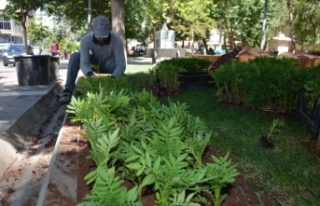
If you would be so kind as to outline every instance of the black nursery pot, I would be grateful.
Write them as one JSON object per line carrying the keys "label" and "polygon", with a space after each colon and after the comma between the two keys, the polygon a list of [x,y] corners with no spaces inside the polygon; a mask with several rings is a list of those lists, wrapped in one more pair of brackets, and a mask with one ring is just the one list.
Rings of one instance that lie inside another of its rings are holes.
{"label": "black nursery pot", "polygon": [[50,65],[50,70],[49,81],[51,82],[55,82],[59,80],[59,73],[60,57],[58,56],[51,56]]}
{"label": "black nursery pot", "polygon": [[23,55],[21,56],[16,56],[14,57],[16,68],[19,86],[25,86],[44,85],[49,84],[50,68],[50,64],[51,56],[49,55],[36,55],[32,56],[28,55]]}
{"label": "black nursery pot", "polygon": [[179,88],[182,89],[201,89],[213,86],[214,85],[210,83],[214,80],[213,79],[209,73],[205,71],[201,72],[180,72],[179,75],[179,80],[180,84]]}
{"label": "black nursery pot", "polygon": [[212,81],[212,78],[208,72],[180,72],[179,75],[179,81],[185,83],[193,83],[197,82],[198,83],[209,83],[207,82]]}

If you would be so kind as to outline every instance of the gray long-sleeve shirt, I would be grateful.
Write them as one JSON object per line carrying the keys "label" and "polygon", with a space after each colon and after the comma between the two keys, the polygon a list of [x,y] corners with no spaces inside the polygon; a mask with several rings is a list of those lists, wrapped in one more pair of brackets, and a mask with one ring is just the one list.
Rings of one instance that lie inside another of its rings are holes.
{"label": "gray long-sleeve shirt", "polygon": [[116,67],[113,72],[111,76],[119,76],[123,75],[126,68],[126,60],[124,51],[123,42],[120,36],[112,32],[111,31],[106,45],[101,46],[96,42],[94,42],[93,35],[92,31],[83,37],[80,42],[80,55],[81,53],[80,67],[82,71],[85,75],[92,70],[90,62],[90,50],[93,56],[100,62],[106,62],[112,58],[114,58]]}

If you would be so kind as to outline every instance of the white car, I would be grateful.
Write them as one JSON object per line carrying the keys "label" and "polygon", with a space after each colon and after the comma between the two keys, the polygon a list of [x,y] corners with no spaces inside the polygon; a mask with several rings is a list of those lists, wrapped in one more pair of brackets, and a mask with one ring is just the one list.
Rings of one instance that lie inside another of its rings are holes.
{"label": "white car", "polygon": [[[8,64],[13,64],[11,65],[15,66],[15,64],[14,56],[19,56],[25,54],[25,45],[23,44],[10,44],[6,51],[3,54],[3,58],[2,56],[4,66],[8,66]],[[33,47],[29,45],[30,54],[33,55]]]}
{"label": "white car", "polygon": [[7,49],[10,44],[11,43],[0,43],[0,61],[3,59],[4,53]]}

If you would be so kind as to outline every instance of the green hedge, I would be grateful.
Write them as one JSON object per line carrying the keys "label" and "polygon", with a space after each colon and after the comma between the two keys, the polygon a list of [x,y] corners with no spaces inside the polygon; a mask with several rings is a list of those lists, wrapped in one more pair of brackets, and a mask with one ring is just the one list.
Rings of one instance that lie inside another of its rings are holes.
{"label": "green hedge", "polygon": [[243,104],[248,107],[258,108],[266,111],[281,112],[285,113],[295,111],[297,107],[300,90],[303,88],[307,88],[307,103],[309,110],[312,106],[315,98],[320,96],[319,87],[320,89],[320,66],[309,67],[308,69],[296,65],[296,60],[291,58],[283,57],[260,57],[248,62],[239,62],[233,61],[228,64],[220,66],[218,69],[210,73],[213,78],[217,88],[217,92],[218,100],[222,102],[230,102],[238,104]]}
{"label": "green hedge", "polygon": [[204,59],[192,58],[173,58],[171,59],[165,60],[161,62],[158,63],[159,65],[168,64],[179,67],[181,67],[185,70],[189,72],[204,71],[206,71],[208,67],[213,63],[208,60]]}

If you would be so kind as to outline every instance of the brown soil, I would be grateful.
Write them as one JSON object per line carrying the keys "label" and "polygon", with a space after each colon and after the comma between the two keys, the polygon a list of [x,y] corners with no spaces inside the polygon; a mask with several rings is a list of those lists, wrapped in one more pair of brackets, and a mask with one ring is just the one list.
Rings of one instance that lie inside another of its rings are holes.
{"label": "brown soil", "polygon": [[[244,47],[238,54],[237,56],[246,56],[251,57],[268,56],[273,56],[276,55],[272,52],[267,51],[263,52],[261,52],[259,48]],[[318,59],[320,58],[319,56],[303,53],[293,54],[289,52],[284,52],[278,55],[280,56],[284,56],[293,58],[298,59],[298,58],[309,59]]]}

